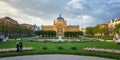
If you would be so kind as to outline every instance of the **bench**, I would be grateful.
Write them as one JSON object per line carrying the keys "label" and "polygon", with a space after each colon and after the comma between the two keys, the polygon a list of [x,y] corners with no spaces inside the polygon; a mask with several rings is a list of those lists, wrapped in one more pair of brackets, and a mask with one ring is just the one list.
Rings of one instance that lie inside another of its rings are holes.
{"label": "bench", "polygon": [[120,54],[120,50],[113,50],[107,49],[103,49],[91,48],[84,48],[83,51],[90,52],[99,52],[103,53],[116,54]]}
{"label": "bench", "polygon": [[[3,52],[16,52],[17,48],[10,48],[6,49],[0,49],[0,53]],[[34,50],[32,47],[23,47],[23,51],[29,51]]]}

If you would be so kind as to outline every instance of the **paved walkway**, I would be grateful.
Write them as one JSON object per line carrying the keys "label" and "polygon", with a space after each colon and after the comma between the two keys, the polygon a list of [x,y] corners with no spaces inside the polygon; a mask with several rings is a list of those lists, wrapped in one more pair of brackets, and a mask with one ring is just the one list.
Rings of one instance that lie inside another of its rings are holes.
{"label": "paved walkway", "polygon": [[71,55],[66,55],[56,54],[52,54],[50,55],[34,55],[24,56],[10,57],[4,58],[0,58],[0,60],[114,60],[112,59],[105,58],[97,57],[85,56]]}

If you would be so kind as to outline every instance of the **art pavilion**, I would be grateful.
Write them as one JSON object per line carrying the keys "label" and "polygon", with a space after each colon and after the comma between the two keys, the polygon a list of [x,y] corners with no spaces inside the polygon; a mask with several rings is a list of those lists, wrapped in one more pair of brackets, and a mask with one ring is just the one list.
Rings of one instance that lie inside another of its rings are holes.
{"label": "art pavilion", "polygon": [[53,25],[43,25],[41,26],[41,30],[53,30],[57,32],[56,37],[61,37],[59,36],[64,37],[64,32],[67,31],[79,31],[79,25],[67,25],[67,21],[65,20],[64,19],[61,15],[60,13],[59,17],[58,17],[54,20]]}

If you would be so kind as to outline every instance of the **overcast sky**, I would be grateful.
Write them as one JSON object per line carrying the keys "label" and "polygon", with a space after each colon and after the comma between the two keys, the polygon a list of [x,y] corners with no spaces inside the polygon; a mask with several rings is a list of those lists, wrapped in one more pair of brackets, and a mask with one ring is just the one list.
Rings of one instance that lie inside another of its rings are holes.
{"label": "overcast sky", "polygon": [[81,27],[94,26],[101,23],[106,22],[108,22],[110,18],[111,19],[112,19],[120,17],[120,0],[0,0],[0,17],[8,16],[16,20],[20,23],[24,23],[35,24],[39,26],[44,25],[51,25],[53,24],[53,20],[57,18],[59,16],[60,12],[66,21],[67,19],[68,25],[70,24],[73,25],[79,25]]}

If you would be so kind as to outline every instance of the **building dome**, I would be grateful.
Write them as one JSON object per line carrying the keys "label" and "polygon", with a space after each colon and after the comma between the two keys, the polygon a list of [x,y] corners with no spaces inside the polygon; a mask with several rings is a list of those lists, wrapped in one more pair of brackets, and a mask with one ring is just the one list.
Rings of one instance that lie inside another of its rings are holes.
{"label": "building dome", "polygon": [[57,16],[57,20],[65,20],[63,19],[65,18],[61,17],[61,13],[58,18]]}

